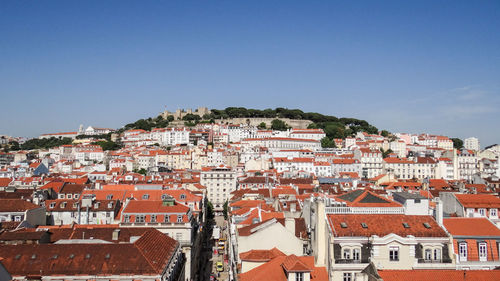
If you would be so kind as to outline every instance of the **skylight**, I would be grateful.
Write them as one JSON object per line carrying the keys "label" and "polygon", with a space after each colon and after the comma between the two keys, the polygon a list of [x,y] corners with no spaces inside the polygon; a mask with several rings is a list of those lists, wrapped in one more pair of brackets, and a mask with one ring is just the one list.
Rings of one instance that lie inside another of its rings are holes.
{"label": "skylight", "polygon": [[408,223],[404,222],[403,224],[404,228],[410,228],[410,225]]}
{"label": "skylight", "polygon": [[431,228],[430,224],[426,222],[427,223],[423,223],[424,227],[429,229],[430,228]]}
{"label": "skylight", "polygon": [[362,224],[361,222],[361,226],[364,228],[368,228],[367,224],[363,222]]}
{"label": "skylight", "polygon": [[342,228],[347,228],[347,223],[343,222],[340,223],[340,224]]}

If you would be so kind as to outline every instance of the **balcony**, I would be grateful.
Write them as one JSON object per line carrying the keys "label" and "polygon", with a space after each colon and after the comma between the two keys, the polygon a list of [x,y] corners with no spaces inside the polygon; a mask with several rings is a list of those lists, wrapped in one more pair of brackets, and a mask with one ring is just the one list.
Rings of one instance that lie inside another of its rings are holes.
{"label": "balcony", "polygon": [[352,259],[336,259],[335,262],[335,264],[354,264],[369,263],[369,260],[367,259],[356,260]]}
{"label": "balcony", "polygon": [[430,263],[434,264],[443,263],[452,263],[452,260],[448,258],[435,260],[427,259],[420,258],[419,260],[418,258],[418,263]]}

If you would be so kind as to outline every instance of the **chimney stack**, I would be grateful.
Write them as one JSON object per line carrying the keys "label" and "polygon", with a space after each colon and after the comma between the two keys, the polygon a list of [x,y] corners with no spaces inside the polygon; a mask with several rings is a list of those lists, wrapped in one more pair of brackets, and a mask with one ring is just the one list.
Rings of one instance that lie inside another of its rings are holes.
{"label": "chimney stack", "polygon": [[113,230],[112,236],[112,240],[115,241],[117,241],[119,237],[120,229],[117,229]]}

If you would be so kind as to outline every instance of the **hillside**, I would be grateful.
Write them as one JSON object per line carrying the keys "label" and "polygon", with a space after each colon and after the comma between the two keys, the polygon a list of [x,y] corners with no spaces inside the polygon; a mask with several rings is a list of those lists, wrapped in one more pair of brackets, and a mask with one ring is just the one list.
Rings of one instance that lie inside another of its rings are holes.
{"label": "hillside", "polygon": [[[199,123],[213,123],[217,121],[222,121],[234,118],[285,118],[295,120],[308,120],[312,122],[307,128],[320,128],[324,130],[328,138],[344,138],[352,136],[359,132],[366,132],[371,134],[375,134],[379,132],[376,127],[363,120],[352,118],[339,117],[312,112],[304,112],[299,109],[289,109],[285,108],[267,109],[262,110],[256,109],[249,109],[242,107],[229,107],[223,110],[217,109],[213,109],[207,114],[201,116],[196,114],[187,114],[180,119],[184,121],[186,126],[193,126]],[[137,129],[150,130],[153,128],[163,128],[168,126],[175,118],[171,115],[165,116],[160,115],[154,118],[141,119],[129,124],[125,125],[122,130]],[[274,127],[273,129],[285,129],[282,124],[277,124],[280,122],[273,122],[273,126],[275,123],[279,128]]]}

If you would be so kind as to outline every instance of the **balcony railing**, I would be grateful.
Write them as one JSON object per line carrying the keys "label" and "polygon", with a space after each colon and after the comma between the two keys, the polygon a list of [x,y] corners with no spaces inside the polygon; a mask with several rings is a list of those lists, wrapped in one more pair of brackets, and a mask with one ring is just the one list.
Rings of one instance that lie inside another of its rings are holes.
{"label": "balcony railing", "polygon": [[442,259],[436,259],[438,260],[432,259],[426,259],[420,258],[422,259],[418,259],[418,263],[451,263],[452,261],[452,260],[448,258]]}
{"label": "balcony railing", "polygon": [[333,207],[326,207],[324,211],[328,214],[404,214],[404,208],[400,207],[382,207],[378,208],[374,207],[343,207],[339,206],[335,207],[331,206]]}
{"label": "balcony railing", "polygon": [[365,263],[369,263],[369,260],[367,259],[356,260],[352,259],[336,259],[335,262],[337,264],[356,264]]}

